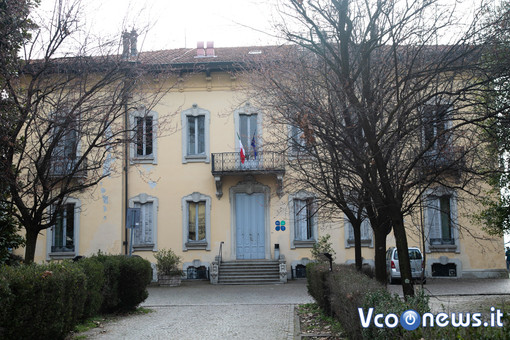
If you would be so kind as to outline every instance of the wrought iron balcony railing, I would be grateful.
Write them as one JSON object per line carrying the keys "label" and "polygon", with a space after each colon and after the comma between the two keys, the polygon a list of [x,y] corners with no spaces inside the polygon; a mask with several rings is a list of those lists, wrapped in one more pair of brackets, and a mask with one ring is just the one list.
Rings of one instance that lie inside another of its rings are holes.
{"label": "wrought iron balcony railing", "polygon": [[268,173],[281,173],[285,172],[285,158],[283,154],[269,151],[257,152],[257,158],[253,155],[247,155],[246,159],[242,162],[239,152],[213,153],[212,156],[212,175],[221,175],[245,173],[261,174]]}
{"label": "wrought iron balcony railing", "polygon": [[440,150],[432,150],[426,153],[423,157],[422,161],[421,166],[425,174],[444,173],[449,173],[459,175],[465,164],[464,155],[464,147],[449,146],[451,147],[444,148]]}
{"label": "wrought iron balcony railing", "polygon": [[285,172],[285,156],[281,153],[269,151],[259,151],[256,157],[253,154],[249,155],[242,161],[239,152],[214,153],[211,155],[212,163],[212,175],[214,176],[216,185],[216,197],[221,198],[223,194],[222,187],[222,177],[230,175],[275,175],[277,184],[276,192],[280,197],[283,193],[283,176]]}
{"label": "wrought iron balcony railing", "polygon": [[54,178],[61,178],[69,176],[72,174],[72,177],[77,178],[87,178],[87,158],[82,159],[82,162],[77,166],[78,159],[74,159],[63,157],[53,157],[51,160],[50,176]]}

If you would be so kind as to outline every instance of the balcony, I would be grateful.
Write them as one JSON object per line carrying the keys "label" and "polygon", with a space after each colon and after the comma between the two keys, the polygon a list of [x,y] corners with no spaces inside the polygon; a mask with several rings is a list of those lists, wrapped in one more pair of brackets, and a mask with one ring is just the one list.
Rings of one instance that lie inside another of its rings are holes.
{"label": "balcony", "polygon": [[74,159],[67,158],[63,157],[53,157],[51,160],[51,166],[49,172],[49,176],[52,178],[62,178],[67,177],[72,175],[73,178],[87,178],[87,158],[82,159],[82,160],[78,167],[76,165],[80,158]]}
{"label": "balcony", "polygon": [[424,175],[447,174],[454,175],[455,177],[459,177],[465,165],[465,161],[464,157],[465,151],[463,147],[449,146],[451,147],[446,147],[440,150],[431,150],[424,154],[421,163],[421,170]]}
{"label": "balcony", "polygon": [[280,153],[267,151],[257,153],[257,158],[252,155],[247,155],[245,161],[241,163],[240,152],[213,153],[211,156],[212,162],[212,174],[215,178],[217,191],[216,196],[221,199],[222,193],[222,176],[228,176],[251,175],[275,175],[277,179],[277,191],[278,195],[282,196],[283,177],[285,170],[285,156]]}

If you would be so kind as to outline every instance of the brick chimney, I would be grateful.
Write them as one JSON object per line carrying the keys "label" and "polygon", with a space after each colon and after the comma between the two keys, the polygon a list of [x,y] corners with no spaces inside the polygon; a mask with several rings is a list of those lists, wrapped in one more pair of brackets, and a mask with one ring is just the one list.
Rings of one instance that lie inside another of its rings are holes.
{"label": "brick chimney", "polygon": [[130,43],[131,47],[130,56],[132,57],[136,57],[138,53],[137,50],[137,39],[138,35],[135,29],[133,28],[130,34]]}
{"label": "brick chimney", "polygon": [[203,57],[205,56],[204,43],[202,40],[201,42],[197,42],[197,52],[196,57]]}
{"label": "brick chimney", "polygon": [[214,47],[214,42],[212,41],[208,41],[207,43],[206,56],[210,57],[215,56]]}
{"label": "brick chimney", "polygon": [[122,58],[124,60],[128,60],[129,58],[130,37],[130,32],[129,34],[126,30],[122,34],[122,45],[123,43]]}

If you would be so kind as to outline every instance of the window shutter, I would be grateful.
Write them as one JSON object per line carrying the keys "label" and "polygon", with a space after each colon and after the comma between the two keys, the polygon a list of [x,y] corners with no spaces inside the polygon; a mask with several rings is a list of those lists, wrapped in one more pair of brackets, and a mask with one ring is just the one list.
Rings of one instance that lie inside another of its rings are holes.
{"label": "window shutter", "polygon": [[434,239],[441,239],[440,220],[440,215],[439,198],[432,196],[427,198],[426,203],[427,201],[426,212],[426,224],[429,229],[429,233],[428,237],[432,242],[428,241],[432,244],[434,243]]}
{"label": "window shutter", "polygon": [[153,243],[152,235],[153,223],[153,204],[154,203],[150,202],[146,204],[145,203],[146,209],[146,213],[147,219],[144,238],[144,243],[151,244]]}
{"label": "window shutter", "polygon": [[302,200],[296,199],[294,201],[294,219],[295,235],[295,239],[298,240],[304,240],[304,238],[306,234],[306,208],[305,206],[306,202]]}

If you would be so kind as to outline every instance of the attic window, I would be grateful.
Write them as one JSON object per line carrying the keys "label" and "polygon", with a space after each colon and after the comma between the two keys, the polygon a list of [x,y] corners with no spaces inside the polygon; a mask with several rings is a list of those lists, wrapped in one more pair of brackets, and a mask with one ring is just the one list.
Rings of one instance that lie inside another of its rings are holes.
{"label": "attic window", "polygon": [[255,55],[262,54],[262,51],[260,50],[251,50],[253,51],[249,51],[248,54],[251,55]]}

